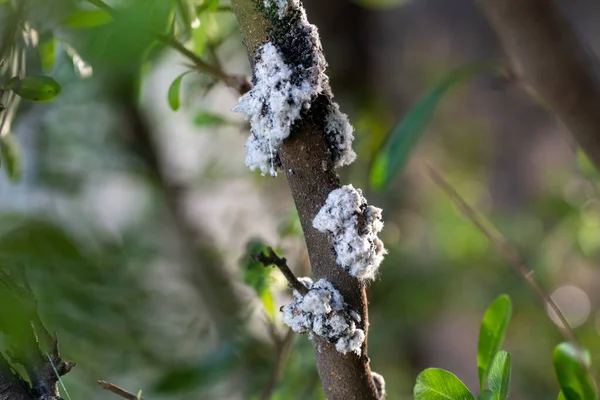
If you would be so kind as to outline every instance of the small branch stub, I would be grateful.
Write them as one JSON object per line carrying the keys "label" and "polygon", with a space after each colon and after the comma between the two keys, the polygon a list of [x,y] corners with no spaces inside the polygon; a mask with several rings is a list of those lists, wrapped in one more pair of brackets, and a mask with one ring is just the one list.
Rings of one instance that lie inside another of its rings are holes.
{"label": "small branch stub", "polygon": [[253,260],[262,263],[266,267],[273,265],[277,267],[282,273],[288,282],[289,286],[293,289],[304,295],[308,293],[308,289],[300,282],[292,272],[287,265],[286,259],[278,256],[271,247],[267,247],[267,254],[261,253],[256,254],[252,255]]}
{"label": "small branch stub", "polygon": [[97,382],[102,388],[115,394],[125,399],[132,400],[144,400],[140,395],[136,395],[121,388],[109,382],[102,380],[98,380]]}

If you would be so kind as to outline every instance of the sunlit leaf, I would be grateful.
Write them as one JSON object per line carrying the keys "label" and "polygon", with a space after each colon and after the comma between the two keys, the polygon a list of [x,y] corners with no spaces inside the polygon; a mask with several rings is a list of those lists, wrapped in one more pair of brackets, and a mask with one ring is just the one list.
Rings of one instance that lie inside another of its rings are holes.
{"label": "sunlit leaf", "polygon": [[269,316],[273,317],[275,313],[275,307],[273,297],[270,288],[270,276],[272,269],[264,266],[263,264],[252,259],[252,255],[260,253],[265,253],[267,250],[267,245],[261,239],[251,239],[246,245],[246,251],[240,262],[243,272],[245,283],[253,288],[263,304]]}
{"label": "sunlit leaf", "polygon": [[431,89],[424,94],[416,101],[390,133],[373,160],[370,172],[370,183],[373,188],[380,189],[388,185],[396,174],[400,172],[406,163],[410,154],[440,102],[450,91],[473,76],[486,72],[500,71],[498,64],[486,63],[479,63],[457,69],[450,72]]}
{"label": "sunlit leaf", "polygon": [[38,49],[40,56],[42,67],[46,72],[51,69],[54,63],[55,55],[55,40],[53,36],[40,43]]}
{"label": "sunlit leaf", "polygon": [[194,117],[194,121],[195,125],[203,127],[209,126],[220,125],[224,124],[228,122],[225,118],[218,114],[203,110],[197,113]]}
{"label": "sunlit leaf", "polygon": [[494,300],[486,310],[481,324],[478,343],[477,362],[480,390],[483,390],[484,384],[495,356],[502,346],[507,326],[511,316],[512,308],[510,297],[506,295],[501,295]]}
{"label": "sunlit leaf", "polygon": [[476,400],[473,395],[459,378],[450,372],[439,368],[430,368],[423,371],[418,375],[413,394],[415,400]]}
{"label": "sunlit leaf", "polygon": [[180,93],[181,83],[184,76],[192,71],[186,71],[178,76],[171,84],[168,90],[168,102],[172,110],[178,110],[180,107]]}
{"label": "sunlit leaf", "polygon": [[7,83],[6,88],[12,91],[21,97],[27,100],[39,102],[45,102],[53,100],[60,92],[61,86],[52,77],[43,75],[31,76],[20,79],[18,76],[13,78]]}
{"label": "sunlit leaf", "polygon": [[580,400],[597,399],[598,397],[596,385],[590,375],[589,370],[591,362],[589,353],[585,350],[580,350],[570,343],[564,342],[555,347],[553,354],[553,362],[555,371],[563,396],[567,400]]}
{"label": "sunlit leaf", "polygon": [[73,28],[84,28],[97,26],[105,24],[109,22],[113,19],[110,14],[105,11],[101,10],[79,10],[68,16],[63,22],[63,25]]}
{"label": "sunlit leaf", "polygon": [[489,372],[488,385],[489,389],[495,394],[497,400],[506,400],[508,394],[508,390],[510,378],[510,372],[511,368],[510,363],[511,358],[508,352],[501,350],[495,356]]}
{"label": "sunlit leaf", "polygon": [[21,169],[20,150],[18,142],[14,138],[12,134],[7,134],[0,137],[0,154],[3,161],[2,165],[4,168],[8,177],[13,181],[19,180],[21,175]]}

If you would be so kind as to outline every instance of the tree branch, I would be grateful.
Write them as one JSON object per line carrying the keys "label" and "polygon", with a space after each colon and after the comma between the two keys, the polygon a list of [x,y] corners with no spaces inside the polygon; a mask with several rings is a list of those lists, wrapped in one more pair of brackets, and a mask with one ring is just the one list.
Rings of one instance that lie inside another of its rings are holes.
{"label": "tree branch", "polygon": [[513,71],[518,78],[537,92],[555,112],[594,164],[600,170],[600,100],[600,82],[597,75],[598,59],[589,52],[579,39],[572,28],[561,14],[553,0],[476,0],[498,35],[505,51],[512,63]]}
{"label": "tree branch", "polygon": [[[311,264],[314,280],[324,278],[331,282],[340,292],[351,309],[358,311],[362,318],[359,328],[368,331],[368,312],[365,285],[337,265],[328,234],[317,231],[312,225],[313,219],[325,202],[330,192],[340,187],[339,177],[334,169],[334,162],[326,140],[325,129],[319,119],[319,111],[324,104],[330,104],[332,95],[327,87],[296,125],[290,136],[284,140],[278,155],[286,175],[292,196],[296,205],[303,230]],[[319,375],[327,398],[331,400],[343,400],[354,398],[368,400],[378,399],[379,395],[372,380],[367,353],[367,342],[365,338],[360,357],[353,353],[344,355],[336,351],[335,347],[315,336],[314,343],[314,351]],[[264,0],[233,0],[232,5],[239,24],[250,62],[254,63],[256,49],[271,40],[276,41],[288,32],[290,28],[278,18],[276,12],[266,10]],[[295,50],[310,50],[320,52],[320,48]],[[284,53],[284,57],[295,57]]]}
{"label": "tree branch", "polygon": [[130,400],[143,400],[143,398],[136,395],[123,389],[122,388],[111,383],[103,380],[96,381],[102,388],[115,394],[123,398]]}
{"label": "tree branch", "polygon": [[290,269],[287,264],[286,259],[278,256],[271,247],[267,247],[267,254],[261,253],[255,254],[251,257],[256,261],[262,263],[266,267],[273,265],[279,268],[282,273],[288,282],[289,286],[295,290],[302,295],[308,294],[308,288],[300,282]]}

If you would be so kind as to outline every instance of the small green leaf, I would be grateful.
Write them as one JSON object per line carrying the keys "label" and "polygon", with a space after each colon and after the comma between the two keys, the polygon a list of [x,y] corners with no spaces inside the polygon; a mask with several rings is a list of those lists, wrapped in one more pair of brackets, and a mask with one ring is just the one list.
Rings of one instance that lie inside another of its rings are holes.
{"label": "small green leaf", "polygon": [[272,268],[266,267],[261,263],[253,260],[252,255],[260,253],[265,253],[267,249],[267,245],[260,239],[250,239],[246,245],[246,251],[240,262],[241,267],[244,275],[244,282],[248,285],[252,287],[263,304],[268,315],[273,318],[275,314],[275,306],[273,296],[270,289],[270,276]]}
{"label": "small green leaf", "polygon": [[228,122],[225,118],[220,115],[204,110],[199,112],[195,115],[194,120],[195,125],[203,127],[209,126],[220,125],[224,124]]}
{"label": "small green leaf", "polygon": [[55,57],[55,41],[54,37],[51,37],[41,43],[38,47],[38,49],[40,56],[42,67],[46,72],[51,69],[54,63]]}
{"label": "small green leaf", "polygon": [[93,27],[105,24],[112,21],[112,17],[106,11],[100,10],[80,10],[75,12],[70,15],[63,21],[63,25],[73,28],[84,28]]}
{"label": "small green leaf", "polygon": [[495,356],[490,369],[488,383],[489,388],[496,396],[496,400],[506,400],[508,394],[508,390],[510,378],[510,368],[511,370],[510,361],[511,357],[509,352],[501,350]]}
{"label": "small green leaf", "polygon": [[553,362],[555,371],[561,390],[563,397],[567,400],[580,400],[597,399],[597,389],[595,384],[589,373],[589,368],[591,363],[589,353],[585,350],[580,350],[570,343],[564,342],[555,347],[553,354]]}
{"label": "small green leaf", "polygon": [[504,338],[507,326],[511,316],[512,308],[510,297],[507,295],[501,295],[494,300],[486,310],[481,324],[478,344],[477,361],[480,389],[483,390],[485,380],[488,374],[495,355],[501,348]]}
{"label": "small green leaf", "polygon": [[418,375],[415,387],[413,392],[414,400],[476,400],[473,395],[459,378],[450,372],[439,368],[430,368],[423,371]]}
{"label": "small green leaf", "polygon": [[477,400],[497,400],[494,393],[490,390],[484,390],[486,391],[481,392],[477,398]]}
{"label": "small green leaf", "polygon": [[39,102],[45,102],[53,100],[61,91],[61,86],[51,77],[43,75],[31,76],[21,79],[18,77],[14,77],[7,83],[6,88],[13,91],[14,93],[27,100]]}
{"label": "small green leaf", "polygon": [[181,84],[183,77],[192,71],[186,71],[178,76],[171,84],[168,90],[168,102],[172,110],[177,111],[180,107],[180,92]]}
{"label": "small green leaf", "polygon": [[7,134],[0,137],[0,154],[3,160],[3,165],[5,168],[7,176],[13,181],[19,181],[21,174],[20,151],[18,143],[14,138],[12,134]]}
{"label": "small green leaf", "polygon": [[400,172],[407,161],[411,152],[443,97],[460,84],[472,77],[481,73],[501,71],[496,63],[485,63],[478,63],[451,71],[432,88],[420,97],[407,112],[397,125],[392,129],[383,145],[376,154],[371,166],[370,175],[370,185],[376,189],[381,189],[388,185],[396,174]]}

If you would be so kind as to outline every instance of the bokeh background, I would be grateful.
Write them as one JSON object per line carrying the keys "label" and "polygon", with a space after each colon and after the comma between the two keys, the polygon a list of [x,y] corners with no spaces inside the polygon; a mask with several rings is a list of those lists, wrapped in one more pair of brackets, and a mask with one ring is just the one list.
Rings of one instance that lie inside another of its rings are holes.
{"label": "bokeh background", "polygon": [[[258,399],[270,376],[277,354],[272,342],[273,328],[285,336],[277,310],[290,295],[277,270],[263,275],[247,256],[264,244],[276,247],[300,276],[310,274],[301,233],[284,177],[262,177],[244,166],[245,121],[230,110],[238,99],[234,91],[196,72],[183,77],[180,110],[173,111],[166,100],[170,85],[190,62],[172,50],[154,45],[145,29],[151,21],[132,9],[127,23],[79,27],[63,23],[76,9],[93,10],[81,1],[31,1],[27,25],[40,37],[26,47],[27,71],[40,72],[46,53],[37,51],[54,36],[54,58],[45,68],[62,86],[62,94],[48,104],[21,102],[11,130],[20,147],[21,177],[16,181],[0,176],[0,268],[25,270],[36,296],[41,317],[49,328],[57,331],[63,356],[78,365],[63,381],[72,399],[113,399],[94,382],[105,379],[151,399]],[[511,399],[553,399],[559,393],[551,361],[552,348],[562,340],[559,331],[523,280],[426,175],[427,163],[439,169],[448,181],[512,243],[565,313],[595,364],[600,358],[600,178],[556,118],[520,88],[485,75],[472,80],[444,98],[404,170],[386,191],[369,190],[368,169],[377,148],[413,102],[452,69],[482,60],[503,60],[494,34],[471,0],[304,0],[310,21],[318,26],[329,67],[328,72],[336,98],[355,126],[357,162],[339,172],[343,182],[362,188],[370,203],[384,209],[385,227],[381,235],[389,252],[378,279],[369,285],[370,319],[369,355],[373,369],[386,378],[389,399],[410,399],[416,375],[427,366],[450,369],[477,393],[476,347],[480,320],[488,303],[503,292],[513,299],[513,313],[504,347],[512,353]],[[181,36],[193,51],[211,61],[218,60],[228,73],[250,73],[233,13],[204,11]],[[282,376],[273,393],[275,399],[323,399],[308,337],[295,335],[282,364]],[[592,0],[565,0],[557,2],[592,51],[600,51],[600,5]],[[138,93],[139,107],[126,96]],[[149,1],[146,8],[159,7],[160,1]],[[136,121],[147,121],[141,135]]]}

